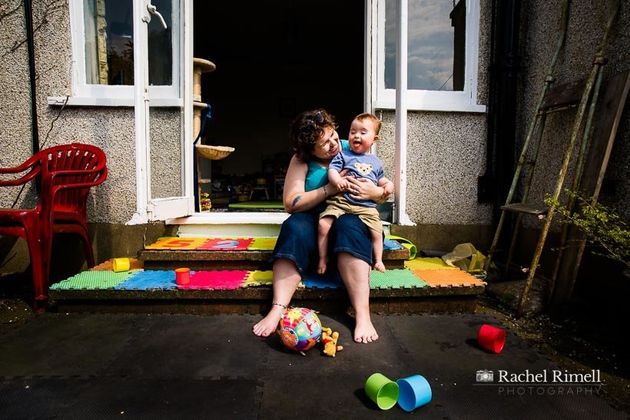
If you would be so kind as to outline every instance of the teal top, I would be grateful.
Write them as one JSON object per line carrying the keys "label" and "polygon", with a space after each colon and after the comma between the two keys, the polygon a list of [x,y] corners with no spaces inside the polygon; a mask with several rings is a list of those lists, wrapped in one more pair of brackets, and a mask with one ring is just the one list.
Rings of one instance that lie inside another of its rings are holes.
{"label": "teal top", "polygon": [[[308,169],[305,180],[305,191],[309,191],[314,190],[323,186],[328,183],[327,170],[328,172],[328,166],[323,166],[319,163],[311,160],[308,164]],[[350,150],[349,142],[346,140],[341,140],[342,150],[346,151]]]}

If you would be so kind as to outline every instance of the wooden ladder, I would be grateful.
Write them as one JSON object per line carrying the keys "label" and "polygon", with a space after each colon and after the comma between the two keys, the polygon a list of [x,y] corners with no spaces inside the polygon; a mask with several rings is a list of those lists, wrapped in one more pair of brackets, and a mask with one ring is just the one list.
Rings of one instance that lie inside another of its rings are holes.
{"label": "wooden ladder", "polygon": [[[594,59],[590,74],[586,80],[559,86],[552,88],[557,57],[563,48],[566,35],[569,11],[568,0],[563,3],[562,16],[556,46],[540,96],[536,109],[536,113],[529,127],[505,203],[501,208],[501,214],[485,266],[486,271],[489,268],[496,250],[506,218],[507,213],[516,213],[516,218],[506,264],[506,272],[509,268],[522,220],[524,215],[533,215],[543,223],[534,254],[527,272],[528,276],[517,306],[517,316],[521,316],[538,267],[540,259],[554,216],[555,208],[527,203],[547,116],[551,113],[577,107],[576,115],[553,192],[549,197],[552,202],[557,202],[562,192],[574,151],[579,146],[572,187],[575,191],[579,186],[584,166],[584,159],[588,149],[590,136],[592,132],[592,122],[602,82],[602,69],[606,62],[604,52],[612,26],[617,14],[618,8],[610,15],[602,41]],[[514,202],[515,193],[524,176],[522,202]],[[524,172],[525,166],[530,169]]]}

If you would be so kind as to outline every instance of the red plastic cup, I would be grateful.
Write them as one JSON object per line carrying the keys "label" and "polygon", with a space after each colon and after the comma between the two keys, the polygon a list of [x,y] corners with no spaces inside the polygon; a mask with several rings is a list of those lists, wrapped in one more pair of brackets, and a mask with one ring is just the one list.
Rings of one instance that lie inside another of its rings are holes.
{"label": "red plastic cup", "polygon": [[175,271],[176,280],[176,284],[181,285],[186,285],[190,283],[190,268],[177,268]]}
{"label": "red plastic cup", "polygon": [[477,338],[478,340],[478,344],[484,349],[490,352],[499,354],[503,349],[505,344],[506,338],[506,332],[504,329],[487,324],[483,324],[479,329]]}

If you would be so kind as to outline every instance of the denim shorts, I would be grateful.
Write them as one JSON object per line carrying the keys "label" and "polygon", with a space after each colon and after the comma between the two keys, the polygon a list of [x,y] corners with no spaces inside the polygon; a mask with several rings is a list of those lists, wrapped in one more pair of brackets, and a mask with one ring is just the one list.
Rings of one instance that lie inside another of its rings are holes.
{"label": "denim shorts", "polygon": [[[271,259],[287,259],[294,262],[299,273],[303,275],[309,272],[313,272],[318,262],[318,249],[317,244],[319,212],[301,212],[292,214],[282,225]],[[335,221],[329,235],[329,256],[333,257],[340,253],[348,253],[372,266],[372,244],[369,229],[356,215],[346,214]],[[327,266],[336,269],[336,261],[331,260]]]}

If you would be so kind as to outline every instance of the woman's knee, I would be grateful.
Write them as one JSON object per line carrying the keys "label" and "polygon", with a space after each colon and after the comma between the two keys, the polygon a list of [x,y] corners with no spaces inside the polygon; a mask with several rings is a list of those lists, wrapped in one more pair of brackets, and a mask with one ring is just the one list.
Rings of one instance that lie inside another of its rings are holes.
{"label": "woman's knee", "polygon": [[351,214],[347,214],[338,218],[335,223],[334,228],[337,235],[344,236],[351,235],[354,237],[364,237],[369,238],[370,236],[369,230],[366,225],[362,222],[358,216]]}
{"label": "woman's knee", "polygon": [[338,218],[333,227],[333,233],[330,234],[333,252],[337,254],[342,253],[348,253],[355,257],[360,259],[370,264],[372,263],[372,243],[369,230],[365,224],[355,215],[347,214]]}

